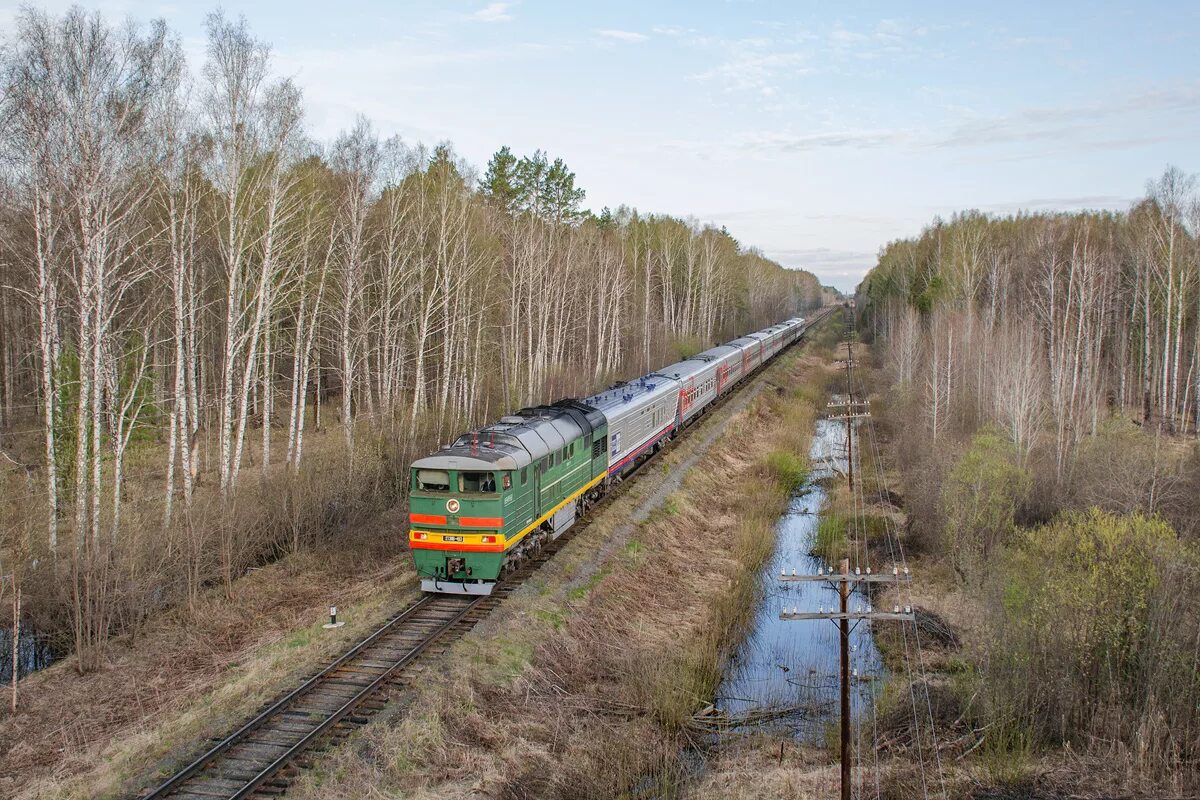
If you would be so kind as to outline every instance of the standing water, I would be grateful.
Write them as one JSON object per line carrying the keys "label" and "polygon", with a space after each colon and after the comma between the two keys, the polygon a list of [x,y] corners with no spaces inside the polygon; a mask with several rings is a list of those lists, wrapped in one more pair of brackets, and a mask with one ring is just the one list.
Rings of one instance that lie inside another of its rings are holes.
{"label": "standing water", "polygon": [[[52,650],[44,638],[22,626],[17,649],[17,659],[18,679],[47,666],[54,661]],[[12,630],[0,627],[0,688],[9,685],[12,675]]]}
{"label": "standing water", "polygon": [[[762,724],[803,741],[822,741],[827,725],[838,718],[840,634],[836,622],[827,620],[782,621],[778,618],[783,609],[805,612],[835,612],[840,601],[836,585],[824,582],[779,582],[781,572],[811,575],[829,571],[831,565],[811,554],[816,538],[819,514],[827,494],[820,482],[842,475],[846,467],[845,427],[838,422],[819,420],[810,450],[811,471],[807,480],[792,497],[788,508],[777,524],[775,553],[763,568],[764,595],[755,612],[748,635],[735,652],[718,692],[714,706],[728,718],[734,729],[747,729],[750,724]],[[857,622],[851,625],[851,668],[861,677],[851,683],[851,714],[857,718],[872,700],[874,682],[882,678],[883,666],[867,622]],[[868,603],[856,588],[849,601],[850,608]]]}

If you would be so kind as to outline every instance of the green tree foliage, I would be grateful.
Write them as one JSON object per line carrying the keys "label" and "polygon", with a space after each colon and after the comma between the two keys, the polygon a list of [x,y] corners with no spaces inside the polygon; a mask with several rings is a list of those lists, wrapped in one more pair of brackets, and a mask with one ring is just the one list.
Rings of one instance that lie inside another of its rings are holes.
{"label": "green tree foliage", "polygon": [[[491,158],[484,176],[479,183],[479,191],[486,201],[503,212],[514,214],[525,213],[551,223],[571,223],[596,216],[580,207],[586,196],[585,190],[576,186],[576,176],[560,157],[550,161],[546,153],[539,149],[532,156],[516,157],[508,146],[502,146]],[[611,224],[611,211],[606,219]],[[603,213],[599,220],[605,223]]]}
{"label": "green tree foliage", "polygon": [[990,636],[981,660],[984,691],[993,715],[1028,731],[1036,743],[1087,742],[1095,737],[1120,743],[1144,765],[1194,763],[1200,749],[1200,666],[1196,644],[1200,639],[1200,553],[1194,545],[1183,542],[1166,522],[1139,514],[1116,516],[1095,510],[1062,514],[1051,523],[1023,534],[1000,561],[993,585],[999,597],[988,623]]}
{"label": "green tree foliage", "polygon": [[551,162],[543,151],[538,150],[531,156],[524,157],[516,164],[517,188],[517,207],[522,211],[555,223],[573,222],[581,216],[580,206],[587,193],[575,185],[576,177],[560,157]]}
{"label": "green tree foliage", "polygon": [[942,487],[941,502],[945,535],[953,565],[961,580],[969,580],[986,572],[993,552],[1013,533],[1017,509],[1030,490],[1030,476],[1016,464],[1016,451],[998,432],[988,429],[977,435],[964,455],[950,471]]}
{"label": "green tree foliage", "polygon": [[480,192],[494,207],[506,213],[512,213],[516,208],[521,192],[519,187],[517,170],[518,160],[506,144],[496,152],[488,163],[486,172],[479,185]]}

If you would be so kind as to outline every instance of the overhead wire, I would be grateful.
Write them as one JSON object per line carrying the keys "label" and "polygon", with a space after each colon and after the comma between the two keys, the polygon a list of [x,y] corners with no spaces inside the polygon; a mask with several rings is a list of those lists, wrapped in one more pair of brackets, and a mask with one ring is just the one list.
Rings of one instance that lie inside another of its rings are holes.
{"label": "overhead wire", "polygon": [[[909,691],[914,717],[914,729],[919,760],[921,764],[921,776],[923,792],[928,796],[928,788],[917,704],[911,675],[919,675],[924,689],[924,701],[929,734],[942,798],[948,797],[946,788],[944,767],[940,757],[940,750],[929,689],[929,681],[924,669],[924,657],[919,638],[919,626],[913,619],[913,635],[918,671],[913,671],[910,657],[907,632],[903,623],[901,629],[905,652],[906,670],[910,673]],[[890,517],[884,515],[886,540],[894,563],[898,563],[906,575],[911,575],[903,545]],[[866,418],[872,452],[873,471],[876,477],[876,488],[881,504],[886,503],[881,457],[872,416]],[[913,607],[911,583],[906,589],[897,588],[898,600],[902,591],[907,591],[907,607]]]}

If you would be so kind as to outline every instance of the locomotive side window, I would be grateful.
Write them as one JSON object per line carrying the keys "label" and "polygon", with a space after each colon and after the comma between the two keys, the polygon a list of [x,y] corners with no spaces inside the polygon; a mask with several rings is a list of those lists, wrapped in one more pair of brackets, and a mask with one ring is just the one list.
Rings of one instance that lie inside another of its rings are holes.
{"label": "locomotive side window", "polygon": [[528,467],[520,469],[520,485],[524,486],[527,482],[527,475]]}
{"label": "locomotive side window", "polygon": [[509,472],[504,472],[502,479],[502,485],[504,490],[508,490],[512,488],[512,474]]}
{"label": "locomotive side window", "polygon": [[442,470],[417,470],[416,474],[417,488],[423,491],[450,491],[450,481],[449,472]]}
{"label": "locomotive side window", "polygon": [[493,473],[487,472],[462,472],[459,477],[460,491],[466,493],[488,493],[496,491],[496,483]]}

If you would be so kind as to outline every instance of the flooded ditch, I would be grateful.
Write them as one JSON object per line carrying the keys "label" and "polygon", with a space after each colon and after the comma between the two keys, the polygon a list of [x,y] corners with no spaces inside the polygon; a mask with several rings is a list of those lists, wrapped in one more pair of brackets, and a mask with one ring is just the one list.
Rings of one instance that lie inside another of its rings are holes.
{"label": "flooded ditch", "polygon": [[[776,550],[762,570],[763,593],[744,640],[735,651],[713,705],[731,732],[771,732],[809,743],[823,743],[827,729],[838,720],[839,633],[835,622],[825,620],[783,621],[778,618],[783,608],[810,612],[829,611],[839,604],[835,584],[822,582],[781,583],[778,578],[782,571],[810,574],[828,571],[831,565],[811,554],[817,534],[819,515],[826,498],[825,485],[845,473],[845,427],[840,423],[819,419],[810,448],[811,474],[790,500],[789,506],[776,525]],[[860,677],[852,683],[851,708],[855,718],[868,708],[884,677],[884,668],[868,624],[860,622],[851,628],[851,668]],[[851,597],[850,606],[866,602],[865,597]]]}

